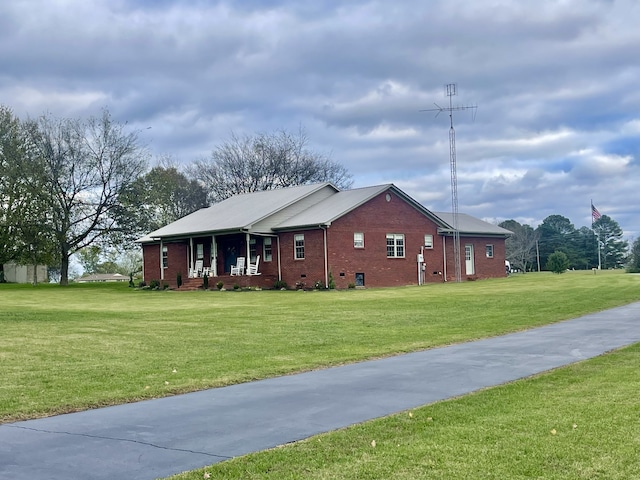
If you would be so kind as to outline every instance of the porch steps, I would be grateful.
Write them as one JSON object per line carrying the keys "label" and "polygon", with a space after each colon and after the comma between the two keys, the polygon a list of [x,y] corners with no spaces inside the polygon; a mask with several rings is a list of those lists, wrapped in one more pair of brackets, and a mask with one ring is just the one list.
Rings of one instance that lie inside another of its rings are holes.
{"label": "porch steps", "polygon": [[[252,287],[253,288],[272,289],[277,277],[272,275],[259,275],[249,276],[245,275],[239,276],[221,275],[217,277],[209,277],[208,282],[210,290],[216,290],[218,281],[223,281],[223,287],[227,290],[233,290],[235,284],[242,288]],[[183,279],[183,283],[181,287],[176,290],[180,291],[191,291],[203,289],[203,277],[196,278],[189,278]]]}

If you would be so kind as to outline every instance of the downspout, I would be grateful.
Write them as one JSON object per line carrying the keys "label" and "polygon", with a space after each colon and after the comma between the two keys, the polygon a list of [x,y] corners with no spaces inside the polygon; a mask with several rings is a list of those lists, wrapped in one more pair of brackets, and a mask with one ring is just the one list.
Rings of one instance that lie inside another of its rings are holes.
{"label": "downspout", "polygon": [[282,281],[281,266],[281,258],[280,239],[280,235],[276,236],[277,242],[277,250],[278,254],[277,259],[278,277],[278,281]]}
{"label": "downspout", "polygon": [[160,279],[164,281],[164,277],[163,256],[163,243],[162,238],[160,238],[159,249],[159,259],[160,275]]}
{"label": "downspout", "polygon": [[447,283],[447,268],[446,247],[446,235],[443,234],[442,239],[443,237],[443,281]]}
{"label": "downspout", "polygon": [[323,230],[324,242],[324,264],[325,284],[325,288],[329,288],[328,265],[328,259],[327,236],[327,230],[326,226],[319,225],[321,226],[319,227]]}

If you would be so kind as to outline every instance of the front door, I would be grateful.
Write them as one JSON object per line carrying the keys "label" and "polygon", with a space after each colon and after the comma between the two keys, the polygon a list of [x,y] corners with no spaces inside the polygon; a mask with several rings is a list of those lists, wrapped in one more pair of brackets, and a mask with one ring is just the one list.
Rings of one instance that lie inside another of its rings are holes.
{"label": "front door", "polygon": [[474,258],[473,251],[473,245],[465,245],[465,259],[466,273],[467,275],[471,275],[475,274]]}
{"label": "front door", "polygon": [[224,273],[231,273],[231,267],[236,265],[239,250],[237,246],[231,245],[227,245],[224,250]]}

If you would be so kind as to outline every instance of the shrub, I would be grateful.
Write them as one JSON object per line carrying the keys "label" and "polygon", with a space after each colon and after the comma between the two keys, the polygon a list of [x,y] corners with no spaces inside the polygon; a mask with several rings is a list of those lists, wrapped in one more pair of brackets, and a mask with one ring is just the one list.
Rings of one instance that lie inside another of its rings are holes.
{"label": "shrub", "polygon": [[223,281],[219,281],[216,284],[216,288],[217,286],[218,290],[221,290],[222,289],[224,285]]}
{"label": "shrub", "polygon": [[205,290],[209,288],[209,279],[208,275],[205,274],[203,278],[203,287]]}
{"label": "shrub", "polygon": [[355,289],[356,286],[355,283],[349,283],[348,285],[348,289]]}
{"label": "shrub", "polygon": [[240,289],[240,287],[236,282],[233,286],[233,290],[236,291]]}
{"label": "shrub", "polygon": [[560,251],[556,251],[549,256],[546,265],[546,269],[558,274],[564,273],[568,269],[569,265],[569,261],[565,253]]}
{"label": "shrub", "polygon": [[181,287],[183,283],[182,278],[182,274],[178,272],[176,280],[177,286],[179,288]]}
{"label": "shrub", "polygon": [[281,290],[282,289],[286,289],[288,288],[287,283],[281,280],[277,280],[279,281],[275,281],[273,287],[275,289]]}
{"label": "shrub", "polygon": [[146,282],[145,282],[141,280],[140,282],[139,280],[137,287],[139,288],[143,288],[147,286]]}
{"label": "shrub", "polygon": [[332,272],[330,270],[329,275],[329,286],[328,284],[329,289],[335,289],[336,287],[336,286]]}
{"label": "shrub", "polygon": [[156,279],[149,281],[149,287],[152,289],[157,289],[160,287],[160,283],[159,280],[154,280]]}
{"label": "shrub", "polygon": [[314,289],[325,289],[325,285],[323,281],[319,280],[314,283]]}

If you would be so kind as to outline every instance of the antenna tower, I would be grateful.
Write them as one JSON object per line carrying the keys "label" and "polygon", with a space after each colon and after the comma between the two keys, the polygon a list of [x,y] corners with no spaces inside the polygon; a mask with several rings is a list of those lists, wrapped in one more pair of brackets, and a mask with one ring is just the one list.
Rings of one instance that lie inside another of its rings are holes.
{"label": "antenna tower", "polygon": [[437,111],[436,117],[442,112],[448,112],[450,117],[450,127],[449,132],[450,154],[451,188],[451,199],[452,205],[454,254],[455,278],[455,282],[461,282],[461,255],[458,210],[457,175],[455,133],[453,118],[453,111],[472,109],[476,110],[478,106],[454,106],[452,102],[452,97],[457,94],[457,84],[452,83],[445,85],[445,91],[446,95],[449,99],[449,107],[442,107],[434,102],[436,108],[432,109],[420,110],[423,111]]}

